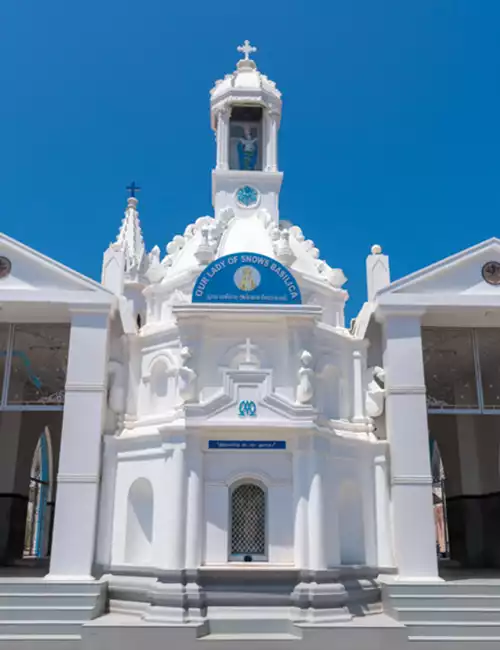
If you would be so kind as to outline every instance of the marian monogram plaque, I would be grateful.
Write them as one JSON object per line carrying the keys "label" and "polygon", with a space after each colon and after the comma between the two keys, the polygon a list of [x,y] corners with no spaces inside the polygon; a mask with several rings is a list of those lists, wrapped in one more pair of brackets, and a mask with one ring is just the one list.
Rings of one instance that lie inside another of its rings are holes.
{"label": "marian monogram plaque", "polygon": [[301,304],[301,295],[299,287],[291,272],[281,264],[275,260],[266,256],[253,253],[239,253],[219,258],[208,265],[198,278],[193,289],[192,303],[211,303],[215,302],[232,303],[277,304]]}

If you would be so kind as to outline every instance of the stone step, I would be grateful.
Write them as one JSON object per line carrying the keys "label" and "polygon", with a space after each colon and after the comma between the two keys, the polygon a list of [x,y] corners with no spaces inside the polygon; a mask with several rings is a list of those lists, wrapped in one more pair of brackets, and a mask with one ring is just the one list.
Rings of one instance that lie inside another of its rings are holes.
{"label": "stone step", "polygon": [[414,639],[430,638],[431,637],[438,639],[445,637],[450,640],[455,639],[460,639],[469,640],[473,639],[482,640],[488,638],[500,639],[500,622],[466,622],[438,621],[433,622],[425,621],[415,621],[406,625],[408,632],[408,636]]}
{"label": "stone step", "polygon": [[51,581],[42,579],[4,578],[0,578],[0,594],[4,595],[30,593],[28,594],[41,593],[60,594],[60,595],[77,593],[83,595],[92,594],[96,596],[99,594],[102,588],[102,583],[97,581],[80,582],[62,581]]}
{"label": "stone step", "polygon": [[417,594],[440,595],[500,595],[500,580],[486,580],[484,581],[470,581],[428,582],[412,583],[396,582],[384,584],[382,588],[384,596],[388,596],[393,597],[407,594],[412,596]]}
{"label": "stone step", "polygon": [[77,621],[84,622],[89,620],[92,616],[94,609],[94,605],[86,606],[57,605],[57,607],[46,605],[27,606],[22,600],[22,604],[7,606],[0,606],[0,623],[3,621],[55,621]]}
{"label": "stone step", "polygon": [[57,594],[41,592],[29,593],[0,593],[0,607],[4,606],[8,607],[10,606],[29,607],[42,605],[53,607],[65,606],[82,607],[93,606],[96,602],[97,598],[95,594],[67,593],[69,594]]}
{"label": "stone step", "polygon": [[462,608],[478,608],[489,607],[500,608],[500,594],[496,595],[486,594],[448,594],[444,595],[438,594],[419,594],[413,594],[385,595],[385,603],[389,605],[391,609],[408,608],[430,608],[435,609]]}
{"label": "stone step", "polygon": [[38,635],[36,636],[19,634],[17,635],[0,635],[0,650],[81,650],[82,641],[80,635]]}
{"label": "stone step", "polygon": [[45,635],[54,636],[68,635],[75,636],[81,636],[82,620],[36,620],[30,619],[28,620],[0,620],[0,639],[10,636],[24,635],[29,636]]}
{"label": "stone step", "polygon": [[402,607],[398,607],[393,610],[397,619],[406,624],[411,624],[418,621],[435,622],[453,622],[466,623],[497,622],[500,626],[500,608],[491,608],[487,607],[479,608],[458,607],[450,608],[428,608],[420,607],[416,608]]}

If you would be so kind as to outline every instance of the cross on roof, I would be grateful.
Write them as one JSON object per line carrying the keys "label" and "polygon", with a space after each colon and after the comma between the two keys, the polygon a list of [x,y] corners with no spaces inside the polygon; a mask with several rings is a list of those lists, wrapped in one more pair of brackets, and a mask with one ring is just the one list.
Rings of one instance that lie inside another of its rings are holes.
{"label": "cross on roof", "polygon": [[129,192],[129,196],[131,197],[135,197],[137,192],[141,190],[140,186],[137,186],[134,180],[130,185],[126,187],[127,191]]}
{"label": "cross on roof", "polygon": [[251,46],[249,40],[245,40],[243,45],[238,46],[237,49],[240,52],[244,54],[244,58],[245,60],[249,60],[250,56],[249,55],[257,51],[257,47]]}

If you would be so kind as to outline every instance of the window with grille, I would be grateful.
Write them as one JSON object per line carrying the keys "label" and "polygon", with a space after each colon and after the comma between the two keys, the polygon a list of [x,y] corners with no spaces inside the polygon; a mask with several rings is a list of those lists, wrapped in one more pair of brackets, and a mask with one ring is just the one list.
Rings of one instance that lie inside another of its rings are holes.
{"label": "window with grille", "polygon": [[264,489],[253,483],[244,483],[233,489],[231,495],[231,557],[248,556],[266,556],[266,495]]}

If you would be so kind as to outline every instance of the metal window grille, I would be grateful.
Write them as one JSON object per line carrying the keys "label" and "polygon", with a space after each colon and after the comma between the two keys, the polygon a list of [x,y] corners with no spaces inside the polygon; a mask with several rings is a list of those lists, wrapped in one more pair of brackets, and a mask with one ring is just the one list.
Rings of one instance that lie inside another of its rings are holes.
{"label": "metal window grille", "polygon": [[266,496],[264,490],[257,485],[248,483],[239,486],[233,490],[231,497],[231,555],[265,555],[266,531]]}

